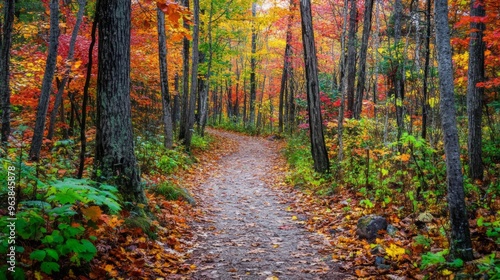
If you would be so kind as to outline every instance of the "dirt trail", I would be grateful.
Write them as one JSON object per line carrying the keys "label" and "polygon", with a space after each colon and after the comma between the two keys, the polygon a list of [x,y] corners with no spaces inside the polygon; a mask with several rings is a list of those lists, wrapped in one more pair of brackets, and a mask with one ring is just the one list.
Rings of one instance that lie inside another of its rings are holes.
{"label": "dirt trail", "polygon": [[215,173],[199,188],[202,192],[198,197],[200,206],[208,211],[206,219],[195,224],[193,229],[197,234],[197,244],[192,255],[192,263],[198,267],[190,279],[291,279],[347,279],[349,276],[337,272],[325,262],[330,257],[320,255],[318,251],[322,246],[322,238],[305,230],[300,224],[292,220],[293,213],[285,211],[286,205],[279,203],[278,191],[269,186],[275,176],[284,176],[283,172],[273,167],[273,162],[279,155],[276,149],[276,143],[265,139],[240,135],[228,132],[209,130],[210,133],[238,142],[237,151],[220,159]]}

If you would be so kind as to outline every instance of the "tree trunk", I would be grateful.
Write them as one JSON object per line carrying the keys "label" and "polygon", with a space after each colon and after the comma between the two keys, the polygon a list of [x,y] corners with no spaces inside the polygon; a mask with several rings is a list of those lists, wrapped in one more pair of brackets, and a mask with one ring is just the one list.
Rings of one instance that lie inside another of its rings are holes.
{"label": "tree trunk", "polygon": [[252,2],[252,14],[253,20],[252,24],[251,45],[251,57],[250,62],[251,66],[250,81],[250,101],[249,99],[250,106],[249,110],[250,110],[249,124],[252,128],[255,124],[255,113],[256,91],[256,72],[255,74],[256,68],[256,45],[257,33],[255,25],[256,17],[256,2]]}
{"label": "tree trunk", "polygon": [[430,48],[431,26],[431,0],[426,0],[426,22],[425,53],[424,72],[423,89],[422,112],[422,132],[421,136],[425,141],[427,137],[427,123],[429,107],[428,102],[428,78],[429,74],[430,54]]}
{"label": "tree trunk", "polygon": [[307,84],[307,95],[309,118],[309,125],[312,155],[314,162],[314,170],[321,173],[325,173],[329,171],[329,161],[324,139],[320,104],[319,87],[317,61],[314,37],[312,19],[310,0],[300,0],[300,6],[302,30],[302,34],[304,53],[305,68]]}
{"label": "tree trunk", "polygon": [[[64,76],[58,88],[58,91],[56,95],[56,99],[50,116],[50,120],[48,132],[47,139],[52,139],[53,137],[57,115],[57,111],[63,102],[63,97],[64,89],[69,80],[69,76],[71,72],[71,63],[67,63],[73,61],[75,45],[80,25],[81,25],[87,1],[85,0],[79,0],[79,9],[77,13],[77,17],[75,25],[71,35],[68,53],[66,67],[64,71]],[[65,120],[62,118],[63,122]]]}
{"label": "tree trunk", "polygon": [[346,69],[347,73],[347,87],[345,88],[348,100],[347,111],[352,114],[354,111],[354,100],[355,88],[356,66],[356,43],[357,21],[357,13],[356,0],[350,0],[349,24],[348,31],[348,46],[347,65]]}
{"label": "tree trunk", "polygon": [[[481,22],[476,22],[472,21],[470,25],[471,31],[470,35],[469,54],[467,99],[468,125],[469,130],[468,139],[469,171],[469,178],[483,180],[482,147],[482,100],[484,92],[484,88],[476,85],[484,80],[484,58],[485,44],[483,40],[483,32],[485,29],[485,24]],[[474,18],[485,16],[484,2],[477,0],[471,0],[471,16]]]}
{"label": "tree trunk", "polygon": [[[189,46],[190,44],[188,39],[184,36],[183,43],[183,74],[182,95],[181,116],[179,126],[179,133],[178,137],[180,141],[185,143],[186,134],[187,128],[186,130],[188,119],[189,105]],[[189,0],[183,0],[183,5],[189,10]],[[184,22],[184,28],[189,31],[190,25],[186,22]]]}
{"label": "tree trunk", "polygon": [[[81,146],[79,160],[79,166],[77,178],[82,179],[85,162],[86,144],[86,126],[87,106],[89,99],[89,93],[90,81],[92,73],[93,59],[93,51],[96,41],[96,31],[99,19],[99,13],[97,12],[95,13],[91,31],[91,40],[88,51],[88,62],[87,66],[86,77],[83,91],[82,112],[81,120],[80,125],[80,136]],[[96,6],[99,7],[99,0],[96,2]],[[78,111],[76,109],[76,114]]]}
{"label": "tree trunk", "polygon": [[456,258],[460,258],[464,261],[469,261],[473,259],[473,254],[464,195],[463,177],[461,169],[459,140],[456,119],[456,113],[454,95],[452,56],[450,41],[448,15],[448,0],[435,0],[435,16],[436,38],[438,57],[438,63],[440,94],[440,104],[442,127],[444,135],[444,147],[446,158],[449,213],[450,211],[451,230],[450,253]]}
{"label": "tree trunk", "polygon": [[42,87],[39,102],[37,108],[36,120],[33,137],[29,154],[30,159],[35,161],[39,160],[43,139],[46,119],[49,103],[53,79],[56,67],[57,52],[59,43],[58,40],[60,32],[59,29],[59,4],[58,0],[51,0],[50,5],[50,16],[49,47],[44,77],[43,76]]}
{"label": "tree trunk", "polygon": [[11,93],[10,90],[10,51],[12,43],[12,34],[14,18],[15,2],[14,0],[6,0],[4,3],[4,20],[2,34],[3,35],[0,39],[0,92],[2,115],[1,142],[7,142],[11,131],[10,122],[10,113],[11,109],[10,98]]}
{"label": "tree trunk", "polygon": [[172,116],[170,104],[170,96],[168,84],[167,53],[166,33],[165,28],[165,15],[161,10],[157,8],[157,21],[158,41],[160,73],[161,94],[162,104],[162,117],[164,128],[164,144],[165,148],[170,149],[173,147],[173,131]]}
{"label": "tree trunk", "polygon": [[294,69],[292,64],[290,62],[288,73],[289,77],[287,82],[288,84],[288,94],[287,111],[286,117],[288,128],[289,126],[290,133],[294,130],[295,124],[295,88],[294,73]]}
{"label": "tree trunk", "polygon": [[[347,76],[342,72],[344,72],[343,68],[346,63],[345,52],[347,25],[348,4],[348,0],[344,0],[343,17],[343,21],[341,39],[341,60],[340,64],[341,68],[340,73],[341,71],[340,80],[339,91],[341,95],[340,100],[339,112],[338,117],[338,125],[337,129],[338,139],[338,155],[337,159],[339,163],[343,160],[343,124],[344,120],[345,98],[345,90],[347,87]],[[340,168],[337,171],[338,174],[341,171]]]}
{"label": "tree trunk", "polygon": [[[404,70],[402,66],[401,61],[400,62],[398,56],[400,55],[396,54],[396,60],[393,79],[394,79],[393,84],[395,88],[395,95],[396,119],[398,128],[397,137],[398,142],[401,137],[403,130],[404,121],[403,116],[403,85],[404,87],[403,80]],[[394,44],[396,53],[400,53],[400,49],[399,44],[401,37],[401,19],[403,11],[403,8],[401,0],[395,0],[394,7],[394,34],[395,40]]]}
{"label": "tree trunk", "polygon": [[191,87],[188,106],[186,124],[184,134],[185,138],[183,143],[187,151],[191,150],[190,149],[192,136],[195,119],[195,111],[196,99],[198,88],[198,75],[199,53],[198,47],[199,35],[199,0],[193,0],[193,16],[194,20],[193,24],[192,43],[192,56],[191,83]]}
{"label": "tree trunk", "polygon": [[140,174],[134,153],[134,147],[131,115],[130,92],[130,41],[131,19],[131,0],[100,0],[98,8],[99,17],[98,56],[97,103],[97,115],[96,154],[95,159],[97,180],[110,182],[118,187],[124,200],[136,203],[146,203],[146,198],[141,184]]}
{"label": "tree trunk", "polygon": [[285,120],[288,116],[288,112],[284,113],[284,107],[288,105],[285,104],[285,100],[289,97],[285,96],[286,92],[286,88],[288,84],[289,74],[289,70],[291,63],[291,57],[292,51],[291,47],[292,39],[292,23],[294,19],[293,17],[293,13],[295,5],[294,0],[290,0],[289,6],[289,11],[290,15],[288,19],[288,23],[286,35],[286,43],[284,57],[283,71],[281,80],[281,84],[279,98],[279,110],[278,108],[279,116],[279,131],[281,134],[284,130],[284,126]]}
{"label": "tree trunk", "polygon": [[361,115],[362,109],[362,103],[364,92],[366,76],[366,62],[368,46],[371,29],[372,16],[373,6],[374,0],[366,0],[365,5],[363,25],[363,31],[360,52],[359,68],[357,89],[356,90],[356,100],[354,114],[354,118],[359,119]]}

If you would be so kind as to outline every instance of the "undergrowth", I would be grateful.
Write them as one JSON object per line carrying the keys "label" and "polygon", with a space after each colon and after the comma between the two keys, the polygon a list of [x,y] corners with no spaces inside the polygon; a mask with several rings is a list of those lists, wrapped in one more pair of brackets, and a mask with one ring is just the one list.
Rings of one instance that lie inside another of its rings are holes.
{"label": "undergrowth", "polygon": [[[495,279],[500,275],[500,255],[491,252],[500,250],[500,208],[499,204],[500,186],[498,178],[500,162],[499,143],[489,139],[484,139],[484,161],[486,168],[485,182],[473,182],[464,175],[464,183],[469,214],[472,224],[471,229],[475,250],[483,253],[482,257],[469,264],[465,264],[460,260],[450,260],[447,249],[449,221],[446,200],[446,169],[442,142],[430,143],[413,133],[403,133],[399,142],[381,142],[383,124],[379,123],[374,119],[363,118],[359,120],[349,119],[345,121],[343,139],[343,160],[338,163],[338,142],[336,128],[324,134],[332,165],[331,174],[323,175],[314,173],[309,140],[306,131],[287,137],[287,146],[284,152],[291,170],[287,179],[292,186],[298,187],[307,193],[314,193],[322,197],[342,197],[340,202],[345,203],[343,215],[350,215],[354,209],[389,217],[394,221],[409,219],[415,220],[422,213],[432,218],[432,222],[425,227],[435,227],[435,230],[422,231],[417,227],[407,229],[409,234],[418,236],[413,243],[400,243],[394,247],[411,257],[414,263],[418,263],[419,270],[430,277],[454,273],[462,277],[478,277],[486,274]],[[382,244],[387,241],[381,239],[375,243]],[[467,161],[463,160],[465,170],[467,170]],[[389,132],[388,139],[394,136]],[[464,160],[468,155],[463,155]]]}

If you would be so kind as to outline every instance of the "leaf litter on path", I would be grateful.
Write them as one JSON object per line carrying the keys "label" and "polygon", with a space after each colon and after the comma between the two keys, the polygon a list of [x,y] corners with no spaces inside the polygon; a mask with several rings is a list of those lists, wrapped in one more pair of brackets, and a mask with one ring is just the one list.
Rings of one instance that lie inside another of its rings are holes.
{"label": "leaf litter on path", "polygon": [[280,157],[276,143],[257,137],[252,137],[211,129],[210,133],[238,145],[235,152],[221,158],[217,163],[216,172],[201,184],[192,188],[197,194],[199,207],[203,208],[207,216],[193,224],[195,244],[191,258],[187,261],[198,268],[189,276],[192,280],[217,279],[291,279],[348,279],[353,277],[338,272],[339,264],[331,262],[331,256],[319,254],[326,242],[322,236],[305,230],[305,221],[288,209],[286,205],[280,201],[280,190],[271,186],[280,182],[285,176],[285,166],[275,166],[276,160]]}

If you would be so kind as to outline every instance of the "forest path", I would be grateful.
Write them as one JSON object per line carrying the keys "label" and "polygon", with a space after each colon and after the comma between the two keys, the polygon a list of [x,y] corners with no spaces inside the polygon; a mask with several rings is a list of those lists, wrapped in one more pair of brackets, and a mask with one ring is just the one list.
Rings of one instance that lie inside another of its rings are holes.
{"label": "forest path", "polygon": [[291,219],[294,213],[284,210],[287,206],[279,201],[282,194],[278,189],[270,187],[284,177],[284,169],[274,165],[280,156],[276,143],[262,138],[246,136],[229,132],[210,129],[209,133],[237,143],[236,152],[219,159],[217,169],[199,189],[202,192],[197,194],[200,206],[208,212],[204,219],[194,224],[194,232],[198,235],[191,262],[197,267],[194,273],[190,275],[191,279],[260,279],[349,279],[348,275],[338,273],[334,267],[329,267],[329,256],[322,255],[317,251],[322,248],[323,238],[304,229],[300,223]]}

